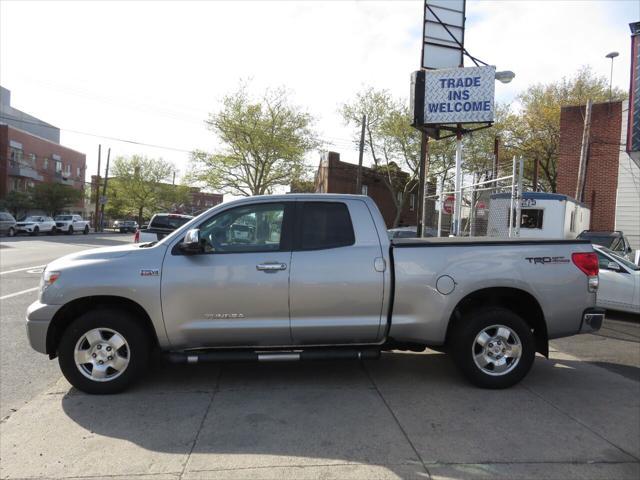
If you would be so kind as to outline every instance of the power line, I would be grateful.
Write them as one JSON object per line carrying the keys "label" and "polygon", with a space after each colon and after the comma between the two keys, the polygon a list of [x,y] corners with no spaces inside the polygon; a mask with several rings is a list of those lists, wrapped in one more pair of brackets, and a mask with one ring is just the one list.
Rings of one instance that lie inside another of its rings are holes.
{"label": "power line", "polygon": [[0,118],[17,122],[34,125],[42,127],[65,131],[67,132],[115,141],[150,147],[187,153],[191,153],[193,151],[180,148],[147,143],[128,139],[124,139],[116,137],[102,135],[64,128],[61,128],[40,123],[25,120],[21,120],[14,117],[4,115],[0,115]]}

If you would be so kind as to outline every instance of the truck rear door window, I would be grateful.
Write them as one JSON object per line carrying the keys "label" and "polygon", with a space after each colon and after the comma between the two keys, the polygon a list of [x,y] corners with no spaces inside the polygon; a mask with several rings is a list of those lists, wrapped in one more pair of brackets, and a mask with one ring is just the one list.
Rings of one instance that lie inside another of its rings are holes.
{"label": "truck rear door window", "polygon": [[356,242],[351,219],[346,204],[339,202],[304,202],[299,209],[299,230],[297,238],[298,250],[311,250],[335,248],[352,245]]}

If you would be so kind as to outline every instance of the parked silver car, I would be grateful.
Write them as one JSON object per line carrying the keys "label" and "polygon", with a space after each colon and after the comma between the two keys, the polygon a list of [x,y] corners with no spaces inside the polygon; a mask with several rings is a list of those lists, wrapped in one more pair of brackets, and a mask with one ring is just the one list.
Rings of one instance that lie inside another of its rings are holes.
{"label": "parked silver car", "polygon": [[12,238],[16,233],[16,221],[14,217],[10,214],[6,212],[0,212],[0,234],[6,235]]}
{"label": "parked silver car", "polygon": [[324,194],[249,197],[215,207],[155,243],[130,244],[75,253],[52,262],[44,270],[40,297],[27,311],[27,333],[33,349],[57,358],[64,375],[78,389],[91,393],[112,393],[122,390],[143,374],[152,349],[163,351],[171,361],[189,363],[230,360],[280,361],[331,358],[377,358],[384,349],[419,351],[429,346],[449,351],[462,372],[477,386],[502,389],[520,381],[532,366],[536,351],[548,356],[548,340],[599,329],[605,312],[595,308],[599,261],[588,240],[409,239],[389,241],[382,215],[370,197]]}

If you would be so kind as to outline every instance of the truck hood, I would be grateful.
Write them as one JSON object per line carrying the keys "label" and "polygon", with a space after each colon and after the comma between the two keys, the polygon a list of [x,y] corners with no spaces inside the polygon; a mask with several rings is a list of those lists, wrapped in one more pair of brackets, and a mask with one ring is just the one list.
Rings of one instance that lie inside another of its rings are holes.
{"label": "truck hood", "polygon": [[114,259],[123,257],[136,252],[140,252],[140,244],[128,244],[116,246],[97,248],[70,254],[57,259],[50,263],[47,268],[49,270],[54,270],[59,268],[63,268],[72,264],[73,264]]}

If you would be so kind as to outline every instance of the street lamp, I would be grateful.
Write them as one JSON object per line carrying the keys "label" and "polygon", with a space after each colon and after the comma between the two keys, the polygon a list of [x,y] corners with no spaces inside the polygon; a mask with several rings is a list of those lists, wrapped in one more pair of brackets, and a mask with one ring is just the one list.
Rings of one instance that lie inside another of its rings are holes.
{"label": "street lamp", "polygon": [[609,95],[609,102],[613,101],[612,100],[612,85],[613,65],[614,60],[618,55],[619,57],[619,53],[615,51],[609,53],[604,57],[606,58],[610,58],[611,60],[610,82]]}
{"label": "street lamp", "polygon": [[511,82],[515,76],[515,73],[511,71],[500,71],[495,73],[495,79],[501,82],[502,83],[506,84]]}

